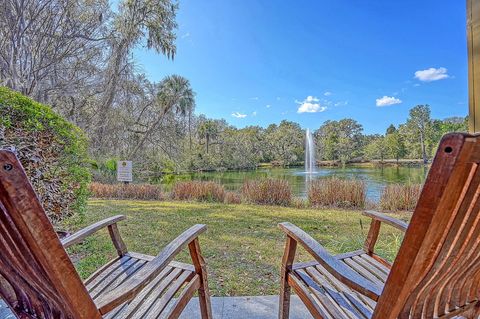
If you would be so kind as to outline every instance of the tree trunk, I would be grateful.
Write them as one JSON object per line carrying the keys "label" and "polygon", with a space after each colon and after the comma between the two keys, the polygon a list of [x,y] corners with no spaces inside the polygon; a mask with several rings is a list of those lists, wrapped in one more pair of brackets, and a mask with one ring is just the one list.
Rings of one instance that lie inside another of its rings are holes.
{"label": "tree trunk", "polygon": [[189,149],[191,152],[192,148],[192,143],[191,126],[191,113],[193,112],[189,111],[188,114],[188,123],[189,139]]}
{"label": "tree trunk", "polygon": [[422,149],[422,153],[423,163],[426,164],[427,164],[428,161],[426,153],[426,149],[424,137],[422,130],[420,133],[420,140]]}
{"label": "tree trunk", "polygon": [[124,57],[126,46],[126,41],[122,40],[116,45],[114,45],[112,50],[116,50],[112,54],[112,60],[108,68],[108,72],[106,75],[106,82],[104,95],[100,104],[99,109],[97,115],[98,122],[97,123],[97,129],[95,134],[98,142],[98,146],[102,146],[103,144],[107,122],[108,115],[112,107],[115,96],[119,78],[120,77],[120,73],[122,61]]}

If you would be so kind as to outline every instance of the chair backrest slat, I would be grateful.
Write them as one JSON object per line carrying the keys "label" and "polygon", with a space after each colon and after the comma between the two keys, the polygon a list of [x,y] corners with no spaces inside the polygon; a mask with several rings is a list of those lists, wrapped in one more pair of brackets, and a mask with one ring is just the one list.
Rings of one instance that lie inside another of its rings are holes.
{"label": "chair backrest slat", "polygon": [[372,318],[429,318],[446,316],[455,311],[460,312],[479,301],[480,266],[480,136],[456,133],[446,135],[442,140],[430,170],[423,190],[402,244]]}
{"label": "chair backrest slat", "polygon": [[0,295],[20,318],[49,318],[96,319],[101,317],[94,303],[81,280],[46,215],[21,165],[15,155],[8,151],[0,151]]}

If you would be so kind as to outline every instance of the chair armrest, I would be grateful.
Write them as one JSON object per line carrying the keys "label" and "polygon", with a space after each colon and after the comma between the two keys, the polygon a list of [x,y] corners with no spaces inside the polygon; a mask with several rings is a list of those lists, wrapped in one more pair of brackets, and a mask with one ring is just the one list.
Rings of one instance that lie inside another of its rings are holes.
{"label": "chair armrest", "polygon": [[336,259],[325,250],[320,244],[304,231],[292,224],[287,222],[288,223],[280,223],[279,228],[283,230],[288,236],[304,247],[306,251],[310,253],[315,259],[335,277],[340,281],[351,288],[367,296],[376,301],[381,294],[383,288],[378,286],[364,278],[344,264]]}
{"label": "chair armrest", "polygon": [[98,298],[95,302],[101,314],[105,314],[112,310],[123,303],[132,299],[162,271],[182,249],[194,240],[207,229],[206,225],[197,224],[184,232],[167,245],[156,257],[134,275],[121,284],[104,295]]}
{"label": "chair armrest", "polygon": [[108,227],[116,223],[125,219],[125,216],[121,215],[117,215],[103,220],[86,227],[79,231],[61,240],[61,242],[64,248],[67,248],[73,245],[81,242],[87,237],[91,235],[99,230],[103,228]]}
{"label": "chair armrest", "polygon": [[385,223],[394,227],[404,232],[408,229],[408,224],[398,219],[391,217],[379,212],[373,211],[365,211],[364,210],[363,215],[370,217],[375,220]]}

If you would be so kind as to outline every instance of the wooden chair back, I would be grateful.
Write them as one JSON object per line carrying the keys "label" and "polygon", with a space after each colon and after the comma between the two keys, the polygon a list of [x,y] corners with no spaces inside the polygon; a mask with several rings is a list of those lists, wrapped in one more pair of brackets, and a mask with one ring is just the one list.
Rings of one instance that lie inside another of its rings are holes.
{"label": "wooden chair back", "polygon": [[480,292],[480,171],[480,136],[456,133],[444,136],[431,167],[418,203],[400,249],[375,310],[373,318],[449,318],[459,314],[473,314],[478,311]]}
{"label": "wooden chair back", "polygon": [[19,318],[92,319],[102,318],[68,256],[44,211],[20,163],[11,151],[0,151],[0,295],[8,304],[12,310]]}

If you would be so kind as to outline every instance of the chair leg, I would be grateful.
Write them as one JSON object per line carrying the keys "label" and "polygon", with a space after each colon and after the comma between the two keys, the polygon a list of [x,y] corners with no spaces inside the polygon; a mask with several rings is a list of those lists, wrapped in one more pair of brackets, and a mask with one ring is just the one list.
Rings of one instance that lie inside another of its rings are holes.
{"label": "chair leg", "polygon": [[201,253],[198,237],[189,244],[189,249],[190,253],[196,272],[200,278],[200,286],[198,290],[200,309],[202,319],[212,319],[212,312],[211,305],[210,294],[208,286],[208,281],[206,265],[205,261]]}
{"label": "chair leg", "polygon": [[295,240],[288,236],[287,237],[284,253],[282,260],[280,284],[281,286],[279,300],[279,319],[288,319],[289,315],[291,292],[291,288],[288,282],[288,273],[291,269],[295,255],[297,244]]}

